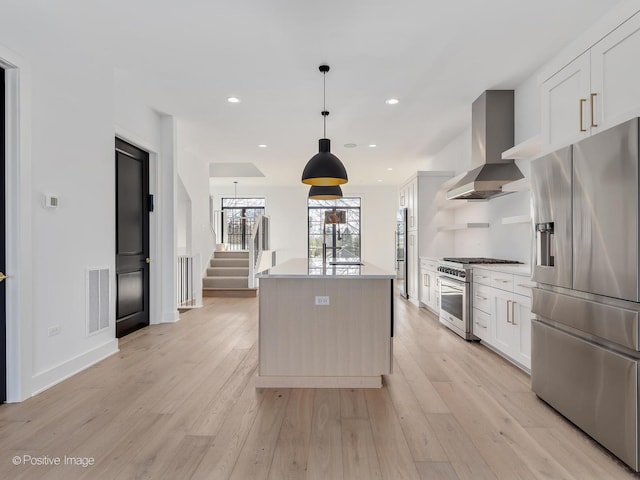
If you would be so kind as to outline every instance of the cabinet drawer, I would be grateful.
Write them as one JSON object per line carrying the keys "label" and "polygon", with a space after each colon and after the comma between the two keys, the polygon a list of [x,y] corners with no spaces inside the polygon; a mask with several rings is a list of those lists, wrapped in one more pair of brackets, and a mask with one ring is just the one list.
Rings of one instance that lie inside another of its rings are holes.
{"label": "cabinet drawer", "polygon": [[493,287],[501,289],[507,291],[513,292],[514,286],[514,276],[511,274],[500,272],[491,272],[491,284]]}
{"label": "cabinet drawer", "polygon": [[491,285],[491,271],[487,270],[480,269],[474,268],[473,271],[473,280],[474,284]]}
{"label": "cabinet drawer", "polygon": [[528,297],[531,297],[531,289],[535,286],[535,282],[531,281],[529,277],[521,276],[513,276],[514,286],[514,293]]}
{"label": "cabinet drawer", "polygon": [[489,333],[489,329],[491,320],[491,315],[476,308],[474,308],[473,311],[473,328],[472,326],[473,334],[482,340],[487,341],[490,337]]}
{"label": "cabinet drawer", "polygon": [[472,303],[473,307],[483,311],[490,314],[491,312],[491,288],[485,285],[479,284],[474,283],[473,288],[473,298]]}

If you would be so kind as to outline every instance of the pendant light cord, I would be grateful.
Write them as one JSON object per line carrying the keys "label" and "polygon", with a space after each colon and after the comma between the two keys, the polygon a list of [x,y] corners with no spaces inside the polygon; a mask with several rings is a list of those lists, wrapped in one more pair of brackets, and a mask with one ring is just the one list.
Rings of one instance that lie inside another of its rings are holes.
{"label": "pendant light cord", "polygon": [[323,117],[324,131],[324,137],[326,140],[326,117],[330,114],[326,109],[326,74],[331,68],[327,65],[320,65],[319,69],[323,74],[323,111],[321,112]]}
{"label": "pendant light cord", "polygon": [[324,129],[324,138],[326,138],[326,118],[328,114],[326,110],[326,72],[323,72],[323,110],[322,115],[323,113]]}

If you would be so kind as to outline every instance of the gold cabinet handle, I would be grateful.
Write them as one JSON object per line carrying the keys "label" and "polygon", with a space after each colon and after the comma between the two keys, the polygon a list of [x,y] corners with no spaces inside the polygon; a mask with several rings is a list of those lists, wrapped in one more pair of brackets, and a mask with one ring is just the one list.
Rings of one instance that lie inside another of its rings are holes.
{"label": "gold cabinet handle", "polygon": [[511,322],[513,326],[517,325],[515,321],[515,315],[514,310],[516,302],[514,301],[512,301],[511,308],[511,317],[512,321]]}
{"label": "gold cabinet handle", "polygon": [[8,276],[1,272],[0,273],[0,282],[1,282],[8,278]]}
{"label": "gold cabinet handle", "polygon": [[583,116],[584,104],[586,103],[586,99],[581,98],[579,102],[579,107],[580,113],[579,118],[580,116],[580,132],[584,132],[588,131],[584,127]]}
{"label": "gold cabinet handle", "polygon": [[513,302],[510,300],[508,300],[507,303],[507,323],[511,324],[512,322],[510,319],[509,311]]}
{"label": "gold cabinet handle", "polygon": [[591,123],[591,127],[598,127],[598,126],[595,122],[595,98],[597,95],[597,93],[591,93],[590,98],[590,103]]}

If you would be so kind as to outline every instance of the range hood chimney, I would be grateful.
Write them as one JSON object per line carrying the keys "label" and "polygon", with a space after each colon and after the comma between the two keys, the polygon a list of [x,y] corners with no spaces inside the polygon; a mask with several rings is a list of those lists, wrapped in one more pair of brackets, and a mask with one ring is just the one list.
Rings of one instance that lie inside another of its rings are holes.
{"label": "range hood chimney", "polygon": [[472,164],[475,168],[467,172],[447,193],[447,199],[488,199],[509,193],[502,191],[502,186],[524,177],[513,160],[502,160],[501,153],[514,145],[514,90],[486,90],[472,103]]}

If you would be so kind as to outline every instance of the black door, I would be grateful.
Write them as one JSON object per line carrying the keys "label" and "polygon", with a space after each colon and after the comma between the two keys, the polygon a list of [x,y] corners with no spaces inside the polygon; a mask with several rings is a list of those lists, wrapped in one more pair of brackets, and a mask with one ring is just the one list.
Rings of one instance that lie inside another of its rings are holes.
{"label": "black door", "polygon": [[149,324],[149,205],[148,201],[149,181],[149,157],[147,153],[119,139],[116,139],[116,318],[116,337],[122,337]]}
{"label": "black door", "polygon": [[[0,69],[0,164],[0,272],[5,272],[6,267],[5,250],[5,117],[6,113],[5,104],[5,73],[3,69]],[[6,367],[6,289],[4,279],[0,283],[0,386],[0,403],[6,402],[6,384],[7,380]]]}

